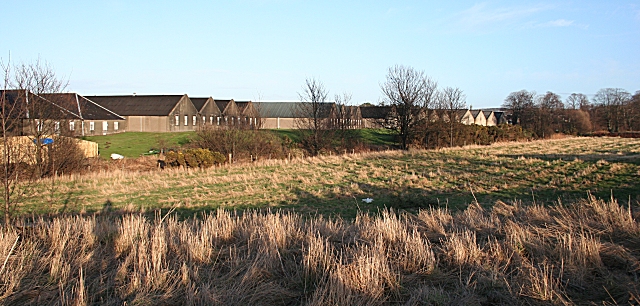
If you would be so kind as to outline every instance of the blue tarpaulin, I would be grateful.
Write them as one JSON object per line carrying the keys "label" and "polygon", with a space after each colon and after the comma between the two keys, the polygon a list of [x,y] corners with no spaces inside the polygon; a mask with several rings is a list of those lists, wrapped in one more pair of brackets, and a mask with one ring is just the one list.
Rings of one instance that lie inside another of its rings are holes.
{"label": "blue tarpaulin", "polygon": [[[44,139],[40,139],[40,143],[44,145],[48,145],[53,143],[55,141],[51,138],[42,138]],[[37,139],[35,139],[33,140],[34,144],[37,144]]]}

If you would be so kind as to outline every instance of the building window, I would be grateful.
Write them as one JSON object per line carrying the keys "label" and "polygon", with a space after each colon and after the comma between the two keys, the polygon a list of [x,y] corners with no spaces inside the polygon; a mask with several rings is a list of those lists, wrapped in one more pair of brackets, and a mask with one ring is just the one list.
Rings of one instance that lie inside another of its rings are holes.
{"label": "building window", "polygon": [[187,126],[188,124],[188,115],[185,115],[184,118],[184,125]]}
{"label": "building window", "polygon": [[197,116],[194,115],[192,118],[193,118],[193,126],[196,126],[197,124]]}
{"label": "building window", "polygon": [[203,116],[202,119],[202,125],[206,124],[206,116]]}
{"label": "building window", "polygon": [[119,128],[119,122],[114,122],[114,131],[117,131]]}
{"label": "building window", "polygon": [[94,131],[95,129],[95,125],[93,121],[89,122],[89,129],[90,131]]}
{"label": "building window", "polygon": [[219,127],[220,123],[220,119],[222,118],[218,117],[217,118],[217,124]]}
{"label": "building window", "polygon": [[179,115],[176,115],[175,118],[175,125],[178,126],[179,126]]}
{"label": "building window", "polygon": [[108,123],[107,121],[103,121],[102,125],[102,129],[103,131],[107,131],[108,129]]}
{"label": "building window", "polygon": [[55,122],[54,125],[54,130],[56,133],[60,132],[60,122]]}
{"label": "building window", "polygon": [[75,129],[75,123],[74,121],[70,121],[69,124],[69,129],[70,131],[74,131]]}
{"label": "building window", "polygon": [[210,116],[210,124],[213,125],[213,123],[214,117],[212,116]]}

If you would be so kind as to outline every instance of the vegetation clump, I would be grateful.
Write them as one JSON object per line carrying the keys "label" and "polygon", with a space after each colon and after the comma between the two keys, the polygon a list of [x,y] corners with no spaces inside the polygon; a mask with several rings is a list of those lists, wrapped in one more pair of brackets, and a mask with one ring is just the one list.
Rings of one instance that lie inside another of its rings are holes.
{"label": "vegetation clump", "polygon": [[199,148],[194,149],[187,149],[180,151],[171,151],[166,153],[165,162],[169,165],[175,167],[204,168],[208,168],[214,165],[223,163],[227,160],[220,152],[212,152],[207,149]]}

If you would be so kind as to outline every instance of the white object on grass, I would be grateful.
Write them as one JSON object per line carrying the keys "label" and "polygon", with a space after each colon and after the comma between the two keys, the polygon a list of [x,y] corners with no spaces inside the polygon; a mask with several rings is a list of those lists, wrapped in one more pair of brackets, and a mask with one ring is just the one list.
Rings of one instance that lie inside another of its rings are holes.
{"label": "white object on grass", "polygon": [[363,199],[362,200],[362,201],[368,204],[374,201],[373,200],[372,198],[365,198]]}
{"label": "white object on grass", "polygon": [[113,153],[110,155],[111,159],[116,160],[124,159],[124,156],[119,154]]}

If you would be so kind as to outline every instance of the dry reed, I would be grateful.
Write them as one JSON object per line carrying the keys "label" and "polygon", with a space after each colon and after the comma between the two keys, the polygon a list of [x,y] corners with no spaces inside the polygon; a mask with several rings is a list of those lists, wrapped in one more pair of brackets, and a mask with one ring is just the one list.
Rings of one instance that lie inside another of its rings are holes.
{"label": "dry reed", "polygon": [[8,261],[0,278],[0,303],[7,305],[118,305],[127,304],[176,305],[377,305],[400,304],[410,305],[487,304],[623,304],[640,296],[637,284],[640,267],[640,225],[633,214],[638,207],[622,207],[615,200],[605,201],[592,197],[578,202],[550,207],[499,202],[493,209],[483,209],[477,204],[457,213],[434,208],[410,214],[386,210],[377,215],[360,214],[353,222],[339,219],[305,218],[293,213],[244,211],[241,215],[221,209],[199,217],[180,221],[174,215],[151,218],[140,214],[113,215],[107,214],[85,217],[61,217],[50,220],[25,220],[17,227],[0,229],[0,258]]}

